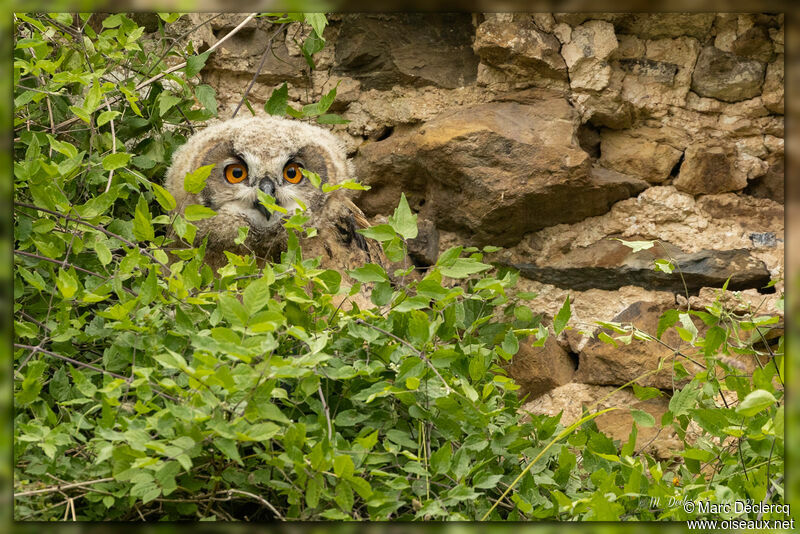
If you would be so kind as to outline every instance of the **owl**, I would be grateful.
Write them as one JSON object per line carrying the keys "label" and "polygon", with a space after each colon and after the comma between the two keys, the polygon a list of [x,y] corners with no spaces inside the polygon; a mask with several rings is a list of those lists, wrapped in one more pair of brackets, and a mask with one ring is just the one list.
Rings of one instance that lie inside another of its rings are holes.
{"label": "owl", "polygon": [[[356,230],[369,226],[363,214],[351,201],[346,189],[325,193],[304,174],[303,169],[318,174],[322,183],[337,184],[353,176],[342,145],[328,130],[302,122],[274,117],[251,117],[227,120],[208,127],[194,135],[175,152],[164,184],[177,201],[176,211],[182,213],[188,205],[199,204],[216,211],[216,216],[195,222],[199,238],[208,237],[205,261],[215,270],[227,262],[224,250],[239,254],[254,253],[261,261],[276,260],[287,245],[287,233],[282,222],[302,208],[310,218],[309,224],[317,229],[317,236],[303,242],[304,257],[322,257],[322,268],[351,269],[367,263],[385,264],[385,257],[377,244],[366,240]],[[195,194],[187,192],[183,186],[186,174],[206,165],[214,165],[203,190]],[[259,201],[258,190],[272,197],[276,204],[286,210],[286,214],[267,210]],[[246,240],[241,244],[234,243],[242,226],[249,228]]]}

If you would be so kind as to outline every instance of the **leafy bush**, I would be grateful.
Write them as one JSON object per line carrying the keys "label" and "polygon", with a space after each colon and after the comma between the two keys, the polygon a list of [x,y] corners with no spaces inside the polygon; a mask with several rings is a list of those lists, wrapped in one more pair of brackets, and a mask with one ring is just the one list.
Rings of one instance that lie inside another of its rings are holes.
{"label": "leafy bush", "polygon": [[[488,249],[451,248],[420,278],[406,277],[369,263],[346,274],[320,268],[317,258],[303,258],[301,228],[289,228],[290,242],[280,261],[260,268],[254,258],[230,255],[228,265],[215,274],[203,262],[204,248],[190,219],[163,214],[175,203],[159,183],[171,155],[196,123],[217,114],[214,89],[194,81],[207,56],[168,39],[163,27],[178,15],[161,14],[150,37],[129,15],[15,15],[15,19],[14,272],[15,518],[19,520],[332,519],[687,519],[690,515],[666,504],[669,498],[782,502],[783,444],[782,343],[774,348],[761,338],[774,319],[733,314],[717,304],[704,312],[667,312],[659,330],[675,327],[698,351],[680,356],[704,359],[706,369],[673,395],[663,425],[673,425],[683,442],[678,462],[661,462],[634,446],[638,426],[653,426],[652,417],[638,411],[629,441],[618,444],[597,430],[594,407],[587,407],[582,420],[565,428],[558,417],[525,414],[504,366],[524,342],[542,342],[549,331],[529,302],[534,296],[516,291],[517,273],[483,263]],[[387,224],[363,231],[393,259],[403,259],[406,241],[416,235],[416,219],[404,198]],[[762,354],[772,358],[750,378],[738,375],[718,354]],[[290,111],[282,85],[266,105],[270,112],[322,118],[336,93],[316,107]],[[310,68],[320,45],[324,16],[273,16],[275,22],[307,21],[314,29],[304,46]],[[661,337],[626,325],[605,323],[617,343]],[[369,294],[372,310],[337,305],[343,294]],[[184,241],[193,242],[169,262],[169,227]],[[564,329],[569,318],[568,300],[553,323],[555,334]],[[702,337],[690,317],[697,316],[710,327]],[[664,393],[633,385],[641,399]],[[701,439],[689,439],[690,424],[702,428]],[[676,378],[686,376],[677,357]]]}

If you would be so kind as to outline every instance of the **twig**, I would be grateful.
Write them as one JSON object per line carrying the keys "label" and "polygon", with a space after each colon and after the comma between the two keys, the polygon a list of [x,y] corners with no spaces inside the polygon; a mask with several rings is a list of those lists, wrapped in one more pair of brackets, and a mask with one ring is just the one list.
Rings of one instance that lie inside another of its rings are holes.
{"label": "twig", "polygon": [[249,492],[244,491],[236,489],[230,489],[217,492],[217,494],[226,494],[230,497],[233,494],[239,494],[244,495],[257,500],[270,509],[277,518],[281,521],[285,521],[285,519],[272,504],[262,497]]}
{"label": "twig", "polygon": [[422,359],[442,382],[444,384],[446,392],[450,394],[452,390],[445,380],[427,357],[423,351],[419,350],[407,341],[381,328],[366,322],[361,319],[356,319],[356,323],[369,327],[384,334],[389,336],[410,348]]}
{"label": "twig", "polygon": [[64,219],[92,228],[118,240],[133,248],[138,248],[140,252],[166,269],[171,274],[169,266],[163,263],[153,256],[149,251],[135,243],[128,240],[127,239],[104,228],[70,216],[34,205],[26,203],[14,202],[14,205],[17,206],[36,210],[51,214]]}
{"label": "twig", "polygon": [[271,52],[272,44],[273,39],[277,36],[277,34],[285,30],[287,26],[282,24],[276,31],[271,34],[267,41],[267,47],[262,55],[260,62],[256,70],[250,83],[243,94],[241,99],[230,118],[235,118],[238,112],[245,101],[256,81],[259,75],[262,70],[269,52]]}
{"label": "twig", "polygon": [[[138,91],[167,75],[186,66],[188,62],[182,62],[138,84],[134,90]],[[211,47],[206,52],[212,52],[229,38],[240,31],[243,26],[259,13],[251,13],[247,18],[230,32]],[[77,121],[82,120],[78,117],[74,117],[63,121],[56,126],[57,129],[61,129]],[[114,104],[124,98],[124,95],[118,95],[110,100],[110,104]]]}
{"label": "twig", "polygon": [[40,347],[36,347],[29,345],[19,344],[15,343],[13,347],[31,350],[34,352],[40,352],[44,354],[73,364],[74,365],[86,368],[117,378],[127,381],[129,379],[123,376],[86,363],[49,351]]}
{"label": "twig", "polygon": [[[112,138],[112,154],[116,154],[116,144],[115,123],[113,117],[110,120],[110,126]],[[105,192],[109,192],[114,172],[113,167],[109,172],[109,174],[105,190]],[[109,102],[104,94],[104,100],[107,108],[110,113],[111,111],[111,107]]]}
{"label": "twig", "polygon": [[321,385],[318,385],[318,391],[326,417],[328,429],[328,433],[329,441],[333,442],[332,441],[332,426],[329,409],[322,391]]}
{"label": "twig", "polygon": [[[44,261],[47,261],[62,266],[62,268],[66,268],[68,266],[85,273],[105,280],[109,280],[111,279],[102,275],[75,265],[64,260],[59,260],[15,249],[13,253],[20,255],[33,258]],[[129,289],[123,286],[123,289],[134,296],[136,296],[136,293]]]}
{"label": "twig", "polygon": [[105,478],[87,481],[53,486],[37,490],[32,490],[15,493],[13,498],[17,498],[37,494],[47,493],[60,491],[77,487],[82,487],[110,481],[114,481],[114,477]]}

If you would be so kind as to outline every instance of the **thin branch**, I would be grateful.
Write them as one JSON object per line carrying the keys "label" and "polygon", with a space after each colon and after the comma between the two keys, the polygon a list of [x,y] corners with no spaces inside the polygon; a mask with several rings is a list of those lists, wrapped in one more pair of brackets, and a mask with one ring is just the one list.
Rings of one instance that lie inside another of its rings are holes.
{"label": "thin branch", "polygon": [[[182,62],[136,85],[134,90],[138,91],[169,74],[186,66],[188,62]],[[228,39],[240,31],[242,27],[255,17],[259,13],[252,13],[230,32],[211,47],[206,52],[212,52],[221,45]],[[55,128],[61,129],[80,120],[80,117],[73,117],[58,124]],[[124,98],[124,95],[118,95],[110,100],[110,104],[114,104]]]}
{"label": "thin branch", "polygon": [[61,484],[44,488],[42,489],[25,491],[14,494],[14,498],[22,497],[37,494],[49,493],[78,487],[82,487],[107,482],[114,481],[114,477],[109,477],[107,478],[98,479],[87,481],[67,484],[61,485]]}
{"label": "thin branch", "polygon": [[[110,278],[78,266],[64,260],[59,260],[15,249],[13,253],[20,255],[33,258],[44,261],[47,261],[61,266],[62,268],[71,267],[78,271],[94,276],[107,281],[112,280]],[[122,286],[123,290],[135,297],[138,295],[134,291],[126,287]]]}
{"label": "thin branch", "polygon": [[[115,126],[115,122],[112,115],[112,117],[110,120],[110,126],[112,138],[112,154],[116,154],[116,141]],[[114,173],[113,167],[109,172],[109,174],[105,190],[105,193],[109,191],[111,186],[112,180]],[[107,108],[110,113],[111,111],[111,107],[109,102],[104,94],[104,100]]]}
{"label": "thin branch", "polygon": [[318,391],[326,417],[328,429],[328,437],[331,442],[333,437],[332,428],[332,424],[329,409],[322,391],[321,385],[318,385]]}
{"label": "thin branch", "polygon": [[427,357],[424,352],[419,350],[407,341],[381,328],[366,322],[360,319],[356,319],[356,323],[369,327],[384,334],[389,336],[410,348],[422,359],[442,382],[444,384],[446,392],[450,394],[452,390],[445,380]]}
{"label": "thin branch", "polygon": [[288,27],[282,24],[276,31],[271,34],[267,41],[267,47],[262,55],[260,62],[256,70],[250,83],[243,94],[241,99],[230,118],[235,118],[238,112],[245,101],[256,81],[264,66],[266,59],[272,48],[272,41],[279,33],[284,31]]}
{"label": "thin branch", "polygon": [[257,500],[270,509],[277,518],[281,521],[285,521],[285,519],[272,504],[262,497],[249,492],[244,491],[236,489],[230,489],[217,492],[217,494],[227,494],[230,498],[234,494],[240,494]]}
{"label": "thin branch", "polygon": [[14,347],[31,350],[35,352],[40,352],[44,354],[73,364],[77,366],[87,368],[95,371],[104,374],[127,381],[129,379],[123,376],[89,364],[76,360],[72,358],[55,353],[42,348],[29,345],[14,343]]}
{"label": "thin branch", "polygon": [[67,215],[31,204],[18,202],[14,202],[14,205],[17,206],[36,210],[51,214],[64,219],[92,228],[118,240],[133,248],[138,248],[140,252],[166,269],[171,274],[169,266],[163,263],[153,256],[149,251],[137,244],[128,240],[120,235],[113,233],[102,227],[91,224],[81,219],[72,217]]}

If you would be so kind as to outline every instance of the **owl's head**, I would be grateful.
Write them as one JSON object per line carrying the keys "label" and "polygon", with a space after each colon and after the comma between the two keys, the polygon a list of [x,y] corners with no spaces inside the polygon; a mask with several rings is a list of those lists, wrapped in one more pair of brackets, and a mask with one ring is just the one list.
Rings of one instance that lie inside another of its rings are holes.
{"label": "owl's head", "polygon": [[[274,249],[278,239],[285,236],[280,220],[290,215],[303,205],[312,217],[323,210],[328,197],[303,174],[303,168],[316,173],[323,183],[339,183],[350,177],[350,169],[341,143],[327,130],[302,122],[273,117],[253,117],[224,121],[211,126],[192,136],[175,154],[165,182],[166,187],[177,201],[179,211],[192,204],[201,204],[214,210],[218,215],[198,222],[199,235],[209,235],[209,248],[236,249],[233,242],[240,226],[249,227],[247,248],[263,254]],[[184,176],[202,166],[214,165],[203,190],[195,195],[184,190]],[[276,204],[287,210],[288,214],[270,213],[259,201],[258,190],[272,196]]]}

